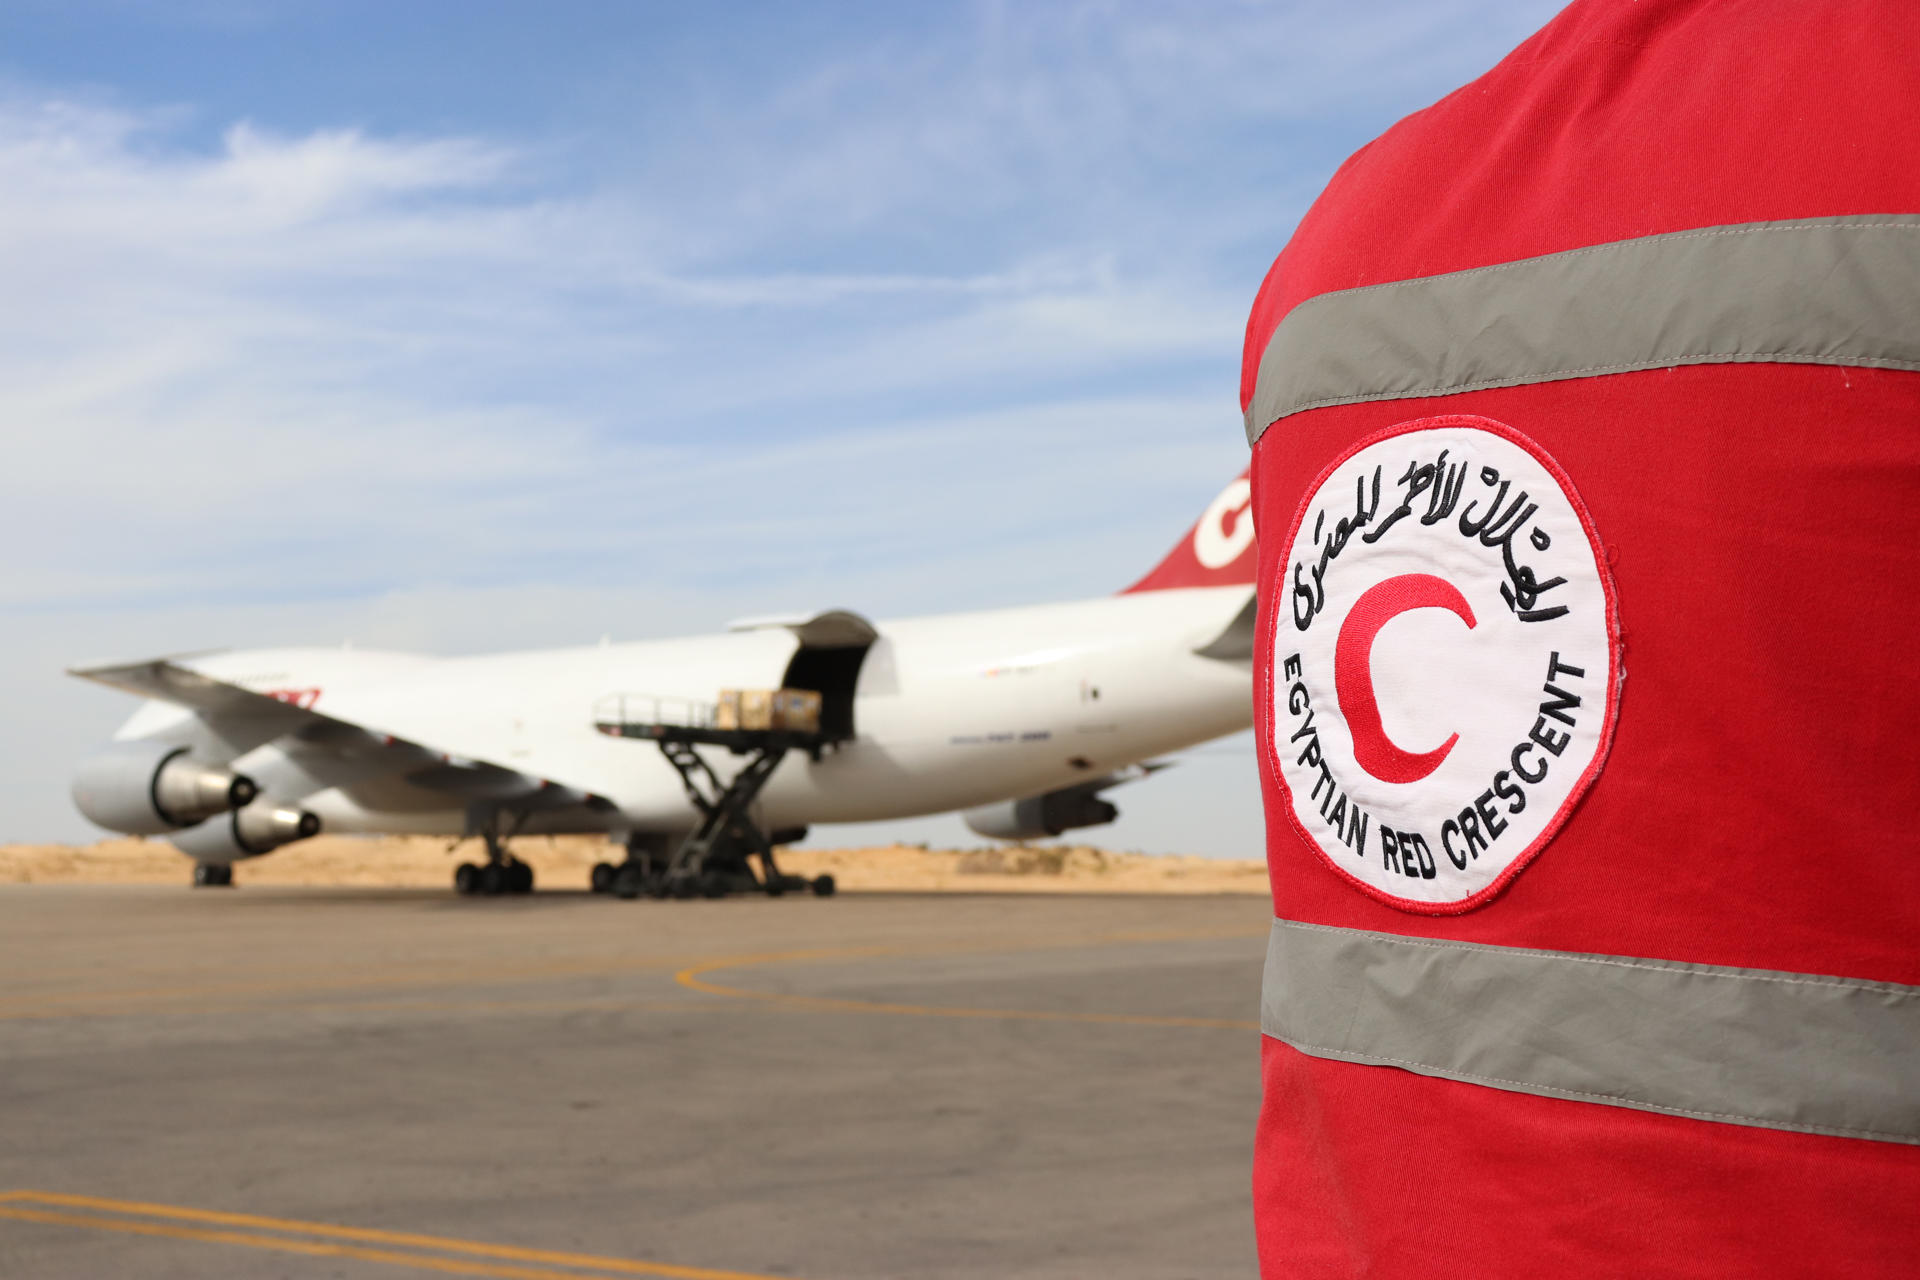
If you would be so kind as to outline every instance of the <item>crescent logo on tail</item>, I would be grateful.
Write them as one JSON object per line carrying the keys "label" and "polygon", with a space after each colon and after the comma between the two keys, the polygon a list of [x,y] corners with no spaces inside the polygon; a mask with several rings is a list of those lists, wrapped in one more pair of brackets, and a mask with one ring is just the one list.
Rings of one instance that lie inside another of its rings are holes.
{"label": "crescent logo on tail", "polygon": [[1182,588],[1253,584],[1256,558],[1256,536],[1251,504],[1251,483],[1244,471],[1211,502],[1193,528],[1154,570],[1126,590],[1130,592]]}
{"label": "crescent logo on tail", "polygon": [[1251,484],[1247,478],[1234,480],[1211,504],[1194,529],[1191,543],[1195,557],[1204,568],[1211,570],[1225,568],[1238,559],[1254,543],[1254,527],[1251,511]]}

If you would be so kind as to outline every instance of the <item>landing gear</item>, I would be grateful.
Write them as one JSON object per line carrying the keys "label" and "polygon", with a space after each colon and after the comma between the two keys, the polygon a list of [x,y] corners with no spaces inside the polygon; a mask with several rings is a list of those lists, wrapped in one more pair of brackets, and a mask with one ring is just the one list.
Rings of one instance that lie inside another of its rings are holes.
{"label": "landing gear", "polygon": [[454,887],[458,893],[468,896],[493,896],[530,894],[534,888],[534,873],[530,866],[516,859],[505,863],[462,863],[454,873]]}
{"label": "landing gear", "polygon": [[593,893],[611,895],[628,901],[644,895],[663,897],[663,874],[669,861],[672,837],[665,832],[633,832],[625,840],[626,858],[620,863],[599,862],[592,869],[590,882]]}
{"label": "landing gear", "polygon": [[497,827],[491,825],[482,832],[486,845],[488,860],[483,864],[463,863],[455,870],[454,887],[458,893],[468,896],[498,896],[504,894],[530,894],[534,888],[534,872],[530,866],[513,857]]}
{"label": "landing gear", "polygon": [[194,887],[232,887],[232,869],[230,864],[196,862],[192,875],[192,883]]}
{"label": "landing gear", "polygon": [[609,882],[609,891],[622,900],[634,900],[650,888],[648,877],[634,864],[629,862],[613,870]]}

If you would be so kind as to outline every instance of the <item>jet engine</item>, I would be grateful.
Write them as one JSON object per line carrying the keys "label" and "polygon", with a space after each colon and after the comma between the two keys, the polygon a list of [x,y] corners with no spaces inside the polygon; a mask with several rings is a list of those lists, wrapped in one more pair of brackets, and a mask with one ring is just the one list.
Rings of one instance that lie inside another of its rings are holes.
{"label": "jet engine", "polygon": [[1101,788],[1113,785],[1115,780],[1109,778],[1026,798],[978,807],[965,811],[962,816],[967,826],[980,835],[998,839],[1023,840],[1057,836],[1068,830],[1112,823],[1118,816],[1117,807],[1097,794]]}
{"label": "jet engine", "polygon": [[224,818],[216,818],[170,837],[175,847],[202,863],[224,864],[265,854],[286,844],[318,834],[322,822],[314,813],[262,799],[233,810]]}
{"label": "jet engine", "polygon": [[76,772],[71,795],[82,814],[102,828],[134,835],[152,835],[189,827],[215,815],[247,806],[259,792],[253,781],[226,768],[191,760],[188,747],[153,741],[121,742],[85,761]]}

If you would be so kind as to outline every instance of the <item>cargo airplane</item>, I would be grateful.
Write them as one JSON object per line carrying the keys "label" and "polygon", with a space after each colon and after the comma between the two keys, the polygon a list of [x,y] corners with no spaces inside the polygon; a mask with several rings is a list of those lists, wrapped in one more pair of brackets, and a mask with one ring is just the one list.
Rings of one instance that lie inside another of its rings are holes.
{"label": "cargo airplane", "polygon": [[[482,838],[487,861],[461,865],[455,883],[464,892],[527,892],[533,872],[508,851],[511,836],[604,832],[627,856],[595,868],[595,888],[659,892],[694,834],[753,837],[765,852],[762,888],[802,887],[776,873],[768,845],[798,838],[809,824],[906,818],[959,810],[981,835],[1027,840],[1112,821],[1118,811],[1101,793],[1157,768],[1154,758],[1250,727],[1255,543],[1247,478],[1229,484],[1164,561],[1126,591],[1096,600],[876,622],[846,610],[742,621],[721,635],[457,658],[355,649],[287,648],[224,652],[75,668],[70,673],[147,699],[107,746],[79,766],[72,790],[81,813],[110,831],[165,836],[194,862],[195,885],[231,884],[231,866],[321,831]],[[620,735],[624,719],[696,724],[725,687],[815,691],[820,731],[796,751],[743,754],[699,736],[676,752]],[[751,803],[711,821],[717,796],[731,785],[738,797],[757,761]]]}

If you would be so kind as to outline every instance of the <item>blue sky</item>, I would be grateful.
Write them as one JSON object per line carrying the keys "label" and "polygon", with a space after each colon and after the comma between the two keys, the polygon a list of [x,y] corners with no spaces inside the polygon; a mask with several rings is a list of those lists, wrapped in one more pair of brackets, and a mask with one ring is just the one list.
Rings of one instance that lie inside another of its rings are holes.
{"label": "blue sky", "polygon": [[[0,411],[12,463],[0,476],[15,551],[0,578],[0,684],[15,730],[0,757],[0,840],[85,837],[64,796],[70,764],[119,721],[127,702],[59,677],[70,662],[212,647],[337,641],[458,652],[705,631],[741,615],[844,605],[878,617],[1105,594],[1147,569],[1245,460],[1235,400],[1240,327],[1260,277],[1337,163],[1384,127],[1485,70],[1556,8],[1515,1],[1134,4],[86,3],[0,8],[0,290]],[[1119,847],[1256,855],[1261,844],[1250,747],[1239,738],[1142,785],[1107,838]],[[950,819],[900,834],[959,839]]]}

